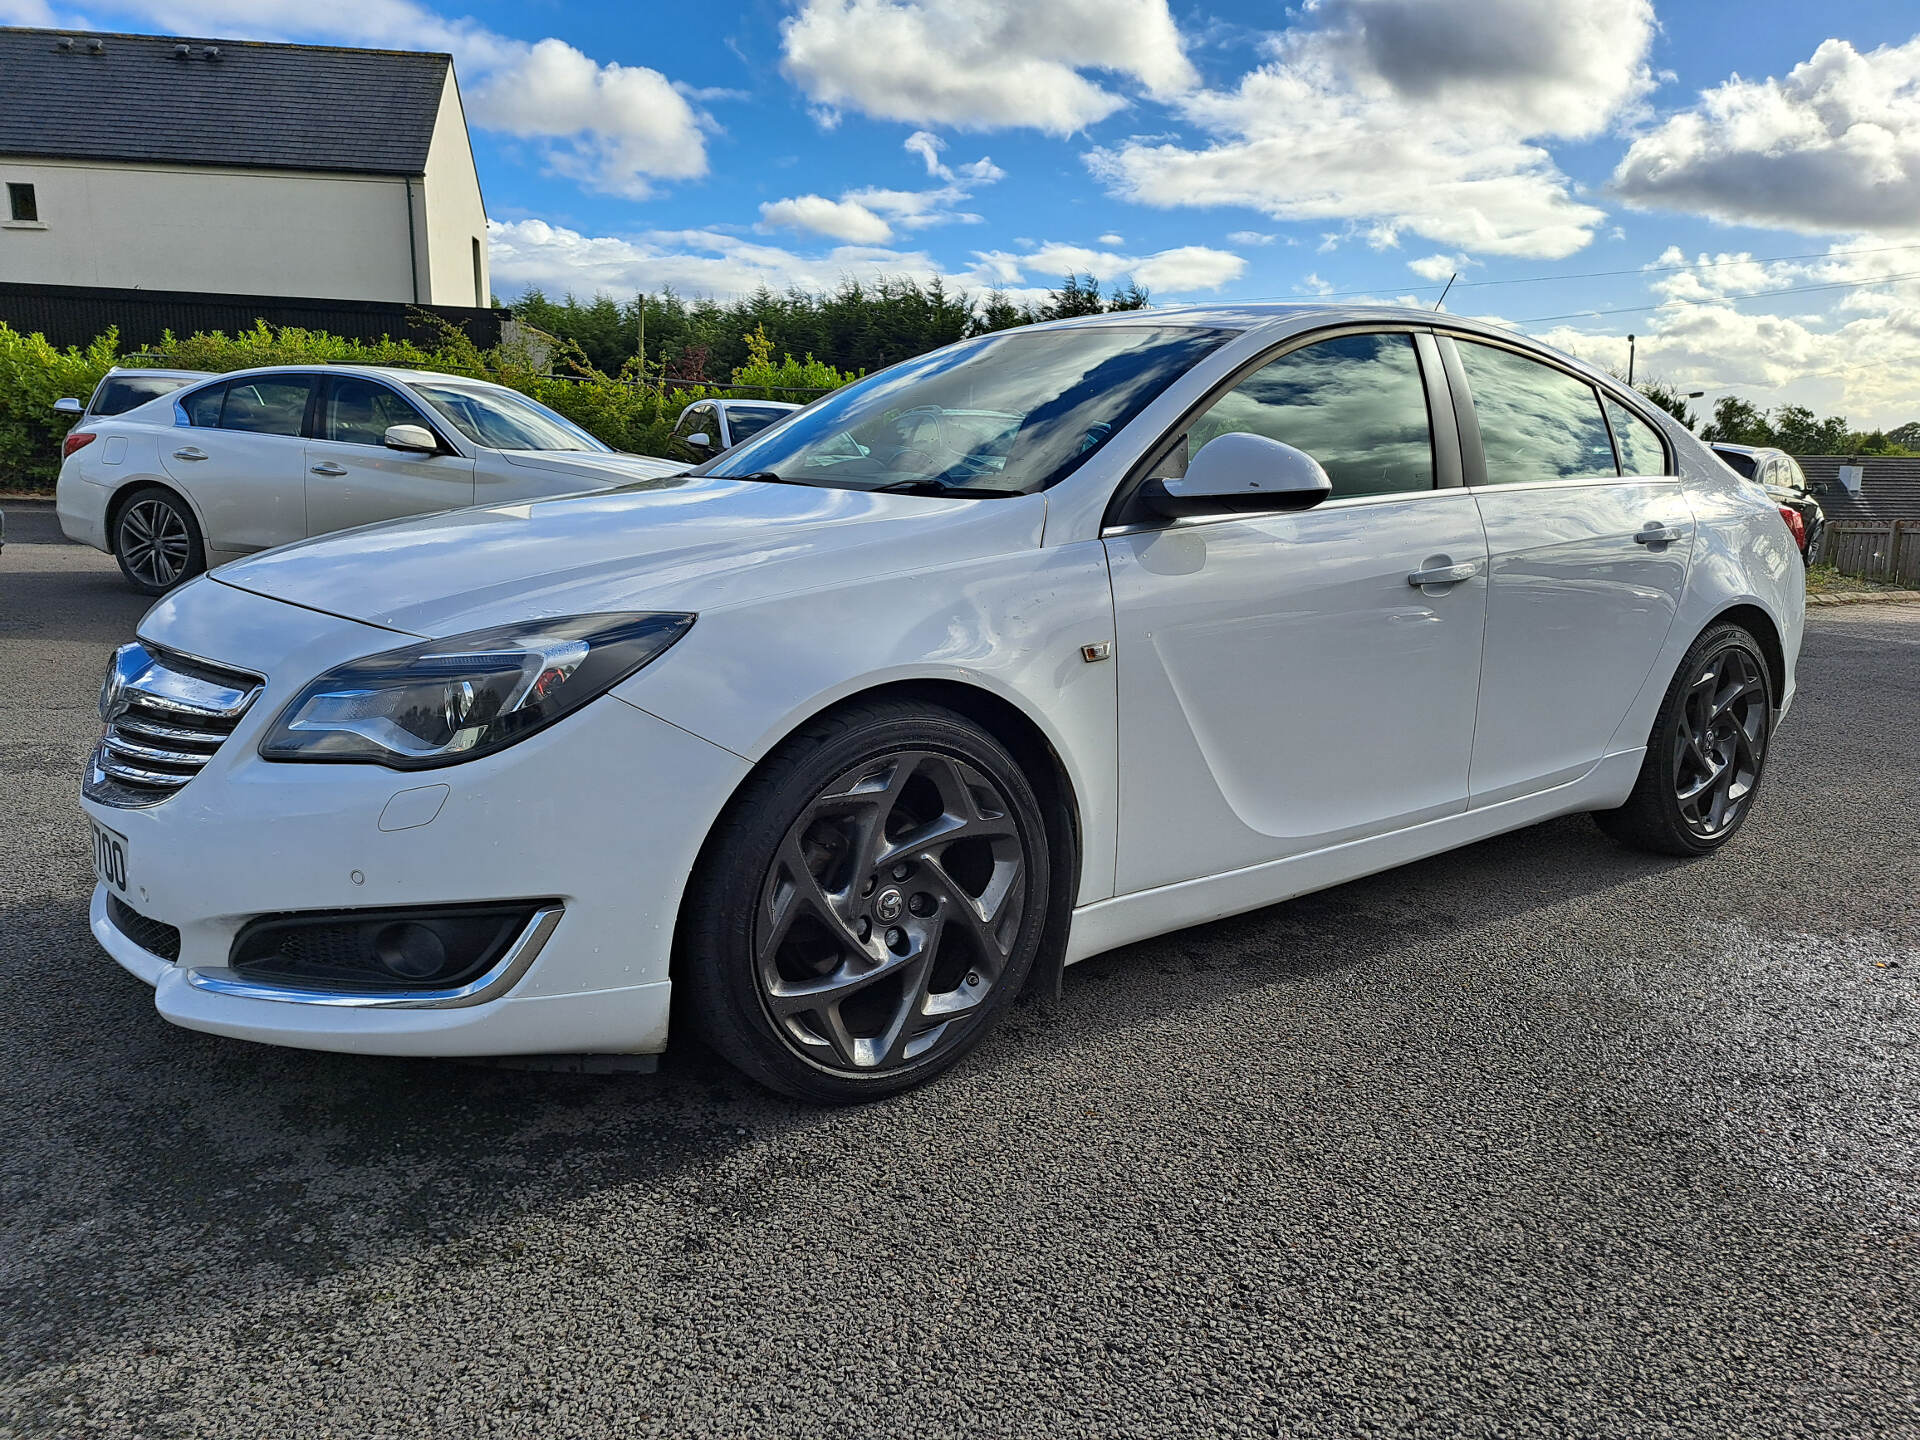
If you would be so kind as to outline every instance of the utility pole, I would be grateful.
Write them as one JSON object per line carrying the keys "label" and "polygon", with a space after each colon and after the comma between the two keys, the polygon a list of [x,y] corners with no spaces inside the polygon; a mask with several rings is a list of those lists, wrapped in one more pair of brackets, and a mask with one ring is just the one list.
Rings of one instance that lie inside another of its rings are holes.
{"label": "utility pole", "polygon": [[646,382],[645,310],[645,292],[639,292],[637,300],[638,322],[638,383],[644,389]]}

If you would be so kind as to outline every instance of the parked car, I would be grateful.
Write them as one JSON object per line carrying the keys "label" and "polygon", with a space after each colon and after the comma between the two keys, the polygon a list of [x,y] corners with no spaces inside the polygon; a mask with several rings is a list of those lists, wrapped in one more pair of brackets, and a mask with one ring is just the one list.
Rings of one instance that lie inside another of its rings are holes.
{"label": "parked car", "polygon": [[55,413],[75,415],[82,420],[120,415],[151,400],[171,393],[196,381],[211,378],[211,372],[193,370],[114,367],[98,382],[85,406],[76,396],[57,399],[54,406]]}
{"label": "parked car", "polygon": [[[1024,327],[956,343],[847,387],[705,466],[648,486],[365,528],[238,562],[167,597],[112,660],[82,802],[96,835],[92,933],[180,1026],[245,1039],[368,1055],[658,1055],[675,1012],[751,1077],[814,1102],[870,1099],[930,1078],[971,1050],[1026,985],[1053,986],[1064,963],[1582,810],[1623,843],[1682,856],[1716,852],[1750,817],[1774,730],[1792,703],[1805,597],[1779,510],[1675,422],[1608,375],[1488,324],[1400,308],[1247,305],[1166,309]],[[963,424],[901,446],[894,423],[903,411],[1020,416],[1014,445],[999,425]]]}
{"label": "parked car", "polygon": [[718,399],[693,403],[683,409],[672,434],[672,449],[678,458],[697,463],[710,459],[749,438],[802,407],[796,404],[771,401]]}
{"label": "parked car", "polygon": [[1779,505],[1797,513],[1801,521],[1804,538],[1801,548],[1803,562],[1810,564],[1818,549],[1825,518],[1823,509],[1813,495],[1804,473],[1794,458],[1783,451],[1769,447],[1752,447],[1716,442],[1711,446],[1714,453],[1742,476],[1756,483]]}
{"label": "parked car", "polygon": [[612,487],[674,473],[682,467],[658,459],[617,454],[569,421],[517,391],[467,377],[375,367],[296,367],[239,370],[152,400],[112,418],[85,421],[66,435],[56,506],[66,536],[115,555],[128,582],[145,593],[161,594],[208,567],[260,550],[385,519]]}

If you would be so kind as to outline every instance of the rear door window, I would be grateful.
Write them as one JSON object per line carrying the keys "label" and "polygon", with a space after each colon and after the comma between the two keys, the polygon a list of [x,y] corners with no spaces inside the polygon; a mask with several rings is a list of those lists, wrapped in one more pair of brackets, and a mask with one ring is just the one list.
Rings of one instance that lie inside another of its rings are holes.
{"label": "rear door window", "polygon": [[187,416],[188,423],[196,427],[213,428],[219,426],[223,401],[228,387],[224,383],[207,386],[184,397],[180,403]]}
{"label": "rear door window", "polygon": [[1662,476],[1670,473],[1665,447],[1655,428],[1609,396],[1604,403],[1618,452],[1620,473],[1627,476]]}
{"label": "rear door window", "polygon": [[1172,473],[1184,472],[1184,461],[1218,435],[1243,431],[1282,442],[1313,456],[1328,473],[1334,498],[1431,490],[1435,474],[1429,412],[1417,352],[1411,335],[1392,333],[1340,337],[1305,346],[1263,366],[1216,401],[1188,430],[1184,452],[1175,446]]}
{"label": "rear door window", "polygon": [[1613,476],[1618,474],[1612,443],[1595,388],[1585,381],[1506,349],[1459,340],[1458,351],[1471,393],[1486,464],[1486,481],[1490,486]]}
{"label": "rear door window", "polygon": [[254,433],[301,436],[313,381],[309,376],[262,376],[230,381],[219,422],[220,428]]}

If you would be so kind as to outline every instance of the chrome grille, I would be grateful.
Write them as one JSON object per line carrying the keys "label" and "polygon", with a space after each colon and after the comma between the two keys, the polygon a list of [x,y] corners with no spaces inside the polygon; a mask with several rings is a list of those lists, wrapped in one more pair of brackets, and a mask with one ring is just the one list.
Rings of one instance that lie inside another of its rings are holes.
{"label": "chrome grille", "polygon": [[157,804],[189,782],[208,762],[231,733],[265,683],[258,677],[213,666],[134,642],[116,651],[100,697],[100,713],[105,727],[88,766],[83,793],[101,803],[127,808]]}

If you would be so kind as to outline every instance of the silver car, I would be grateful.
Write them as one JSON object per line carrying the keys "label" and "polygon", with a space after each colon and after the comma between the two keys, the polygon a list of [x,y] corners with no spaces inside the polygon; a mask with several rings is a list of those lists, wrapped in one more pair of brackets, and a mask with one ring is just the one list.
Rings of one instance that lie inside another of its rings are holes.
{"label": "silver car", "polygon": [[255,368],[210,378],[110,418],[83,420],[66,437],[57,493],[60,522],[68,538],[114,553],[129,584],[158,595],[205,569],[259,550],[374,522],[479,505],[540,499],[669,475],[685,468],[670,462],[614,452],[570,421],[515,390],[467,377],[376,366]]}

